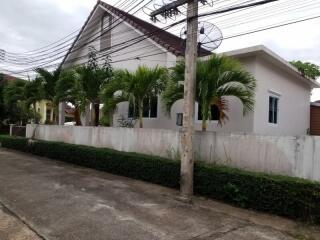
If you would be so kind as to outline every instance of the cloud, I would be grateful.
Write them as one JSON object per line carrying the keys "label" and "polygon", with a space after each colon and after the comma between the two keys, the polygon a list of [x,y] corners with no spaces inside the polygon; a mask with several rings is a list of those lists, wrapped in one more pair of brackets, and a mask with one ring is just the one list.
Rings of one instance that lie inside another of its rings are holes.
{"label": "cloud", "polygon": [[29,1],[12,0],[1,2],[0,29],[0,46],[8,51],[14,52],[18,52],[30,50],[41,47],[54,41],[81,27],[95,2],[95,1],[86,0],[88,1],[80,0],[75,1],[67,0],[35,0]]}
{"label": "cloud", "polygon": [[[51,43],[82,27],[82,26],[96,2],[96,0],[12,0],[1,2],[0,27],[0,48],[10,52],[23,52],[28,51],[42,47]],[[287,60],[300,59],[298,60],[309,61],[320,64],[320,32],[318,28],[320,24],[320,19],[288,26],[230,39],[225,40],[217,51],[219,52],[261,44],[265,45],[278,54]],[[280,14],[280,6],[276,12],[273,8],[273,12],[262,8],[264,14],[260,14],[256,10],[240,12],[239,15],[235,14],[216,19],[210,16],[212,22],[221,27],[224,36],[228,36],[276,23],[282,22],[284,20],[300,18],[304,16],[310,16],[319,11],[319,8],[311,6],[309,2],[303,2],[298,6],[293,6],[296,10],[288,11],[284,14]],[[138,16],[146,20],[150,19],[141,11]],[[109,0],[108,4],[115,4],[118,0]],[[278,4],[284,4],[286,10],[288,7],[289,1]],[[320,99],[320,90],[318,94],[314,94],[314,98]],[[182,27],[177,26],[175,33],[179,33]],[[269,11],[273,14],[278,14],[278,17],[270,17]],[[163,24],[157,23],[157,26],[163,27]],[[258,22],[254,17],[261,18]],[[299,8],[303,4],[304,8]],[[168,20],[168,24],[172,23]]]}

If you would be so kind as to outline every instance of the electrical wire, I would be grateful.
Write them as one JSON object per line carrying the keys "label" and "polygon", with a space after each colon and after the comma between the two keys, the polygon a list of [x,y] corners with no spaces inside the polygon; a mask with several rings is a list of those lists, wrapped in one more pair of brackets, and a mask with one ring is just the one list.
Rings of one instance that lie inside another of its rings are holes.
{"label": "electrical wire", "polygon": [[[294,24],[301,22],[307,21],[315,19],[320,18],[320,14],[319,16],[315,16],[307,18],[301,19],[295,21],[283,23],[276,25],[269,26],[264,28],[257,29],[250,31],[245,32],[236,34],[235,35],[231,35],[223,38],[225,40],[233,38],[242,36],[259,32],[272,29],[289,25]],[[111,63],[119,62],[123,61],[132,60],[139,58],[146,57],[144,56],[138,56],[136,57],[127,58],[120,60],[119,60],[112,62],[111,60]],[[159,54],[163,54],[167,52],[160,52],[162,53],[157,53]],[[20,71],[19,73],[21,73]]]}
{"label": "electrical wire", "polygon": [[[260,30],[254,30],[252,33],[257,31],[261,31],[264,29]],[[247,34],[251,33],[251,32],[247,33],[243,33],[240,35],[238,36],[244,35],[242,34]],[[291,23],[288,23],[285,25],[289,24]],[[267,28],[265,29],[269,29],[271,28]],[[176,22],[174,25],[177,24]],[[273,28],[276,26],[271,27]],[[134,44],[136,44],[135,42]],[[308,19],[307,18],[307,20],[308,20]],[[230,37],[229,36],[229,38],[230,38]],[[226,39],[226,38],[225,37],[225,39]],[[118,51],[119,51],[119,50],[118,49]]]}

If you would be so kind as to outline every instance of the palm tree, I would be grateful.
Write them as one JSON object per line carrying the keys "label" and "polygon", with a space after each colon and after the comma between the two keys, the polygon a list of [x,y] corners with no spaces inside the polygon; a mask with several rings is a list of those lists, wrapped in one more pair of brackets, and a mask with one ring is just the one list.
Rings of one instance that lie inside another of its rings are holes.
{"label": "palm tree", "polygon": [[92,120],[91,124],[96,127],[99,123],[99,111],[100,103],[99,94],[101,90],[102,85],[105,83],[106,78],[102,77],[99,76],[102,76],[97,74],[98,70],[93,69],[87,66],[78,66],[76,70],[79,75],[80,79],[80,82],[82,85],[83,92],[88,101],[92,104],[93,109],[92,114]]}
{"label": "palm tree", "polygon": [[82,86],[79,75],[75,69],[67,69],[61,71],[59,78],[56,84],[55,89],[56,95],[53,102],[57,103],[61,101],[64,101],[72,103],[75,107],[75,121],[77,126],[80,126],[81,124],[80,114],[83,110],[86,103],[85,95]]}
{"label": "palm tree", "polygon": [[103,85],[102,90],[100,94],[100,99],[102,99],[103,103],[103,111],[105,118],[105,122],[107,122],[107,125],[112,126],[113,124],[113,115],[118,103],[128,101],[128,99],[127,94],[123,91],[121,90],[125,89],[125,82],[122,76],[124,75],[124,71],[122,70],[116,70],[113,72],[113,76],[109,82]]}
{"label": "palm tree", "polygon": [[[219,114],[219,124],[222,125],[228,118],[227,112],[228,110],[228,103],[227,96],[233,96],[239,99],[243,106],[243,113],[244,115],[253,110],[254,106],[254,100],[256,84],[256,81],[252,75],[243,69],[243,68],[239,62],[229,57],[221,55],[213,55],[209,60],[197,62],[196,85],[196,100],[199,104],[202,118],[202,130],[206,132],[207,124],[207,120],[209,120],[211,115],[211,106],[215,106],[218,110]],[[166,111],[169,115],[171,108],[175,101],[183,98],[183,85],[179,83],[184,80],[184,73],[185,65],[183,61],[174,67],[172,73],[165,90],[162,95],[163,102],[166,108]]]}
{"label": "palm tree", "polygon": [[44,94],[43,87],[42,83],[43,83],[41,78],[37,78],[34,80],[30,81],[30,80],[26,83],[24,91],[26,102],[26,106],[28,107],[32,106],[33,110],[34,118],[34,122],[37,123],[39,122],[36,106],[36,103],[44,98]]}
{"label": "palm tree", "polygon": [[126,70],[118,70],[114,72],[114,76],[110,82],[106,84],[102,92],[102,94],[104,101],[104,105],[105,111],[112,112],[116,106],[117,103],[125,101],[129,101],[129,104],[132,104],[134,108],[134,117],[137,113],[139,120],[139,127],[142,128],[143,126],[143,104],[144,100],[158,95],[164,88],[167,77],[167,70],[164,68],[156,66],[155,68],[149,68],[145,66],[139,66],[136,71],[132,73]]}
{"label": "palm tree", "polygon": [[89,54],[89,60],[87,65],[77,67],[76,70],[80,77],[81,82],[84,93],[88,101],[91,102],[94,111],[92,111],[92,125],[96,126],[100,125],[99,124],[100,115],[99,117],[100,110],[100,93],[104,85],[109,81],[112,76],[113,72],[112,68],[110,64],[111,60],[109,57],[106,57],[102,66],[99,66],[96,57],[96,50],[92,49]]}
{"label": "palm tree", "polygon": [[55,71],[51,72],[43,68],[38,68],[35,70],[38,74],[38,78],[41,78],[43,82],[44,98],[47,100],[51,101],[53,105],[53,110],[55,114],[56,118],[55,116],[54,122],[57,123],[58,121],[58,110],[57,106],[58,104],[54,102],[54,98],[56,95],[55,87],[59,78],[59,77],[61,70],[60,68],[56,69]]}

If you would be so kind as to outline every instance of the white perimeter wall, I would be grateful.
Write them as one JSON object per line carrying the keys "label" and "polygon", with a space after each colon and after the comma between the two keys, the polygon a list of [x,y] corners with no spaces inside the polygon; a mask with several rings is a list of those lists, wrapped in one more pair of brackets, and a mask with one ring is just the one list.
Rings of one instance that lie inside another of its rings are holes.
{"label": "white perimeter wall", "polygon": [[[273,173],[298,177],[320,181],[320,137],[310,136],[293,137],[271,136],[266,136],[249,134],[231,134],[211,132],[196,132],[195,140],[195,159],[210,163],[218,163],[245,169],[269,173]],[[27,137],[30,138],[34,133],[36,139],[51,141],[56,141],[98,147],[104,147],[129,152],[135,152],[166,157],[175,156],[180,152],[180,131],[157,129],[144,129],[89,127],[61,126],[35,125],[27,125]]]}

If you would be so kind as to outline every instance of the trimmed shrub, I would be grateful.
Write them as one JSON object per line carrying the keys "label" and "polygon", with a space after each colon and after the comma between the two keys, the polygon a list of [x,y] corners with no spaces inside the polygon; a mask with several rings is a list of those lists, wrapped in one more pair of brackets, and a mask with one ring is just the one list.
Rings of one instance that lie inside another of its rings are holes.
{"label": "trimmed shrub", "polygon": [[[258,210],[297,219],[320,224],[320,183],[297,178],[257,173],[250,172],[222,166],[210,165],[196,162],[194,172],[194,190],[196,194],[223,201],[240,207]],[[169,160],[164,158],[134,153],[126,153],[104,148],[98,148],[54,142],[37,141],[29,143],[27,139],[21,138],[14,138],[7,136],[0,136],[1,145],[4,147],[31,153],[36,155],[50,158],[70,163],[136,179],[150,182],[173,188],[179,188],[180,162]]]}
{"label": "trimmed shrub", "polygon": [[0,136],[0,142],[3,147],[22,151],[34,154],[40,156],[54,159],[107,172],[114,174],[163,185],[168,187],[177,188],[179,187],[180,164],[176,161],[172,161],[164,158],[134,153],[126,153],[104,148],[96,148],[87,146],[67,144],[58,142],[36,141],[30,142],[28,145],[28,140],[24,138],[4,136]]}

